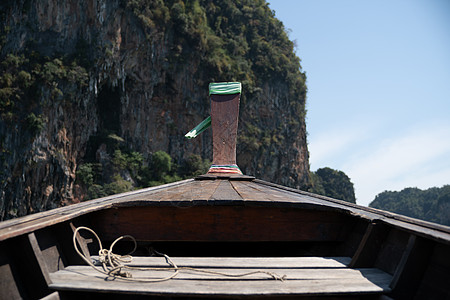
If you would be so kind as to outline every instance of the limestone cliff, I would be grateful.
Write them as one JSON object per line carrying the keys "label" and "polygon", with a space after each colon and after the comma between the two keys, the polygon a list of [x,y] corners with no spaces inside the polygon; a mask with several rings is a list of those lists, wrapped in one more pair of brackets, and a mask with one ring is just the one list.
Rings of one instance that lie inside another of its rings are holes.
{"label": "limestone cliff", "polygon": [[[69,204],[82,199],[86,191],[76,183],[76,175],[80,165],[93,157],[100,163],[104,157],[110,155],[101,140],[105,132],[130,149],[143,155],[145,164],[157,150],[164,150],[180,165],[192,153],[211,159],[211,132],[207,131],[195,140],[184,140],[183,135],[209,114],[208,83],[215,81],[240,81],[244,84],[241,102],[237,162],[245,174],[293,187],[307,186],[309,168],[305,122],[305,77],[282,25],[274,16],[264,1],[253,1],[109,0],[21,0],[1,2],[0,7],[0,114],[0,150],[2,169],[0,173],[0,202],[1,220]],[[126,173],[119,173],[123,180],[133,181]]]}

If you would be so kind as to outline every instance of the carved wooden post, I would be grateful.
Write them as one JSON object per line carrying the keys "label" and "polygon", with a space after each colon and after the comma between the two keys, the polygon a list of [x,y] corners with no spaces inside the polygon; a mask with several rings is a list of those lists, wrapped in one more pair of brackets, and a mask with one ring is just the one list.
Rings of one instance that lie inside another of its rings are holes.
{"label": "carved wooden post", "polygon": [[237,82],[227,82],[223,83],[211,83],[209,87],[211,102],[211,122],[213,133],[213,162],[207,174],[215,173],[236,174],[243,175],[236,163],[236,148],[239,108],[239,104],[241,89],[241,83]]}

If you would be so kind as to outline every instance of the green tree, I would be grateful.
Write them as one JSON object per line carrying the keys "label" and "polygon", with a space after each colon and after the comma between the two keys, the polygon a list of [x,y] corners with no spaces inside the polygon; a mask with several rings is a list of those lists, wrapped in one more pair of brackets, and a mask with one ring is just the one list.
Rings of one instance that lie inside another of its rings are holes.
{"label": "green tree", "polygon": [[450,224],[450,185],[446,185],[441,188],[434,187],[426,190],[422,190],[417,188],[406,188],[400,191],[386,191],[379,193],[369,205],[371,207],[388,211],[419,219],[438,223],[449,226]]}
{"label": "green tree", "polygon": [[179,173],[187,177],[197,176],[198,175],[205,174],[208,170],[211,164],[209,160],[203,160],[200,155],[194,154],[190,154],[187,158],[184,162],[184,163]]}
{"label": "green tree", "polygon": [[94,174],[92,166],[92,164],[83,164],[79,166],[77,171],[76,172],[76,178],[77,182],[80,182],[86,186],[90,186],[93,185],[94,181]]}
{"label": "green tree", "polygon": [[172,167],[172,159],[169,154],[163,151],[156,151],[152,156],[152,167],[156,176],[157,181],[158,180],[162,179],[163,176],[168,174],[171,171]]}
{"label": "green tree", "polygon": [[355,196],[353,184],[348,176],[344,172],[326,167],[325,168],[321,168],[316,171],[311,173],[311,183],[312,187],[310,190],[311,192],[330,197],[343,200],[352,203],[356,203],[356,198]]}
{"label": "green tree", "polygon": [[435,222],[449,226],[450,226],[450,185],[447,185],[442,188],[440,195],[437,200],[437,204],[432,208],[432,212],[430,214],[429,219]]}

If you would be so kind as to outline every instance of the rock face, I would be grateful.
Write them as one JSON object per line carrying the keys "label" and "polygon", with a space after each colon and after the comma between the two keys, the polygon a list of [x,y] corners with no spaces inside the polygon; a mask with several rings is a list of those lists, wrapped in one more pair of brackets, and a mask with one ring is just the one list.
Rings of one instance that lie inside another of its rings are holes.
{"label": "rock face", "polygon": [[293,187],[305,187],[309,181],[309,168],[305,121],[305,77],[293,52],[293,44],[288,40],[283,27],[263,1],[203,1],[45,0],[2,1],[0,5],[0,58],[4,74],[1,80],[0,160],[2,167],[0,174],[0,211],[2,220],[72,203],[82,198],[83,191],[75,185],[77,167],[85,160],[88,150],[98,155],[97,159],[106,154],[101,148],[89,149],[90,141],[102,132],[112,132],[123,140],[129,149],[140,152],[147,160],[155,151],[162,150],[180,162],[193,152],[211,160],[211,132],[207,131],[193,141],[184,139],[184,134],[209,115],[208,83],[215,81],[241,81],[243,85],[239,122],[237,163],[245,174]]}

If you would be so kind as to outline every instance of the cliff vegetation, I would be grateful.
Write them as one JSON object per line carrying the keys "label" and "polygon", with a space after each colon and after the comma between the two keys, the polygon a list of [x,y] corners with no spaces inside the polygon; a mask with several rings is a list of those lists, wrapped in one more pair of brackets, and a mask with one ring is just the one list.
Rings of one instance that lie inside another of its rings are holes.
{"label": "cliff vegetation", "polygon": [[311,186],[308,191],[318,194],[346,201],[352,203],[356,203],[356,199],[353,184],[348,176],[342,171],[333,169],[328,167],[324,167],[310,173],[311,182]]}
{"label": "cliff vegetation", "polygon": [[240,81],[243,85],[239,122],[237,163],[245,173],[263,179],[297,188],[309,188],[309,169],[305,122],[306,79],[283,24],[276,19],[264,0],[166,0],[64,0],[8,0],[0,2],[0,164],[0,220],[6,219],[106,195],[191,177],[206,170],[211,159],[211,133],[207,131],[194,141],[185,141],[183,135],[209,114],[208,83],[220,81]]}
{"label": "cliff vegetation", "polygon": [[415,218],[450,226],[450,185],[444,185],[442,188],[435,187],[424,190],[416,188],[406,188],[400,191],[385,191],[377,195],[373,201],[368,205],[371,207],[389,211]]}

